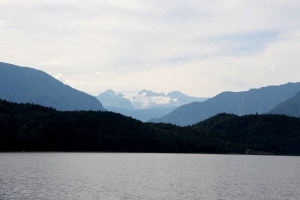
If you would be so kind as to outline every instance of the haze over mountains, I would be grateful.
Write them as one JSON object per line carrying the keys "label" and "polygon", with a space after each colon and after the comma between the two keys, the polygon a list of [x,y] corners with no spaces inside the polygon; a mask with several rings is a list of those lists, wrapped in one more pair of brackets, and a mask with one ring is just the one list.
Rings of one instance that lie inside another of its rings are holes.
{"label": "haze over mountains", "polygon": [[288,83],[283,85],[263,87],[258,89],[252,89],[248,91],[242,92],[223,92],[214,97],[207,100],[203,102],[196,102],[186,105],[181,106],[176,109],[167,115],[157,119],[149,120],[152,122],[157,122],[170,123],[182,126],[191,125],[209,118],[219,113],[230,113],[239,115],[254,114],[256,113],[261,114],[267,112],[276,106],[280,103],[294,96],[298,92],[300,91],[300,83]]}
{"label": "haze over mountains", "polygon": [[199,102],[207,100],[209,98],[202,98],[192,97],[184,94],[178,91],[171,92],[166,95],[163,93],[156,93],[150,90],[145,89],[139,92],[135,95],[131,95],[119,93],[117,94],[112,90],[108,90],[95,97],[100,101],[107,110],[111,111],[135,118],[144,122],[148,121],[152,118],[158,118],[163,116],[167,114],[173,110],[177,107],[191,102],[197,101]]}
{"label": "haze over mountains", "polygon": [[104,110],[103,106],[96,98],[90,95],[72,88],[69,86],[62,83],[51,76],[42,71],[26,67],[22,67],[6,63],[0,62],[0,99],[4,99],[8,101],[19,103],[29,103],[38,104],[47,107],[51,107],[63,111],[70,110],[68,111],[77,110]]}

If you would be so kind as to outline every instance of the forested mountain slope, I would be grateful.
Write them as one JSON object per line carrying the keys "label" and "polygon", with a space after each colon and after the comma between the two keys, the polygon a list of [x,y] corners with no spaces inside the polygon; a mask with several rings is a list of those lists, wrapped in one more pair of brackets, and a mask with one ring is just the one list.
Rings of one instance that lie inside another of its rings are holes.
{"label": "forested mountain slope", "polygon": [[253,115],[241,116],[226,114],[220,114],[197,124],[193,126],[181,127],[169,124],[157,123],[143,123],[137,120],[114,113],[105,111],[56,111],[55,109],[29,104],[18,104],[0,100],[0,151],[78,151],[119,152],[159,152],[182,153],[245,153],[246,149],[250,149],[255,152],[260,151],[277,154],[300,154],[300,118],[291,117],[280,115]]}
{"label": "forested mountain slope", "polygon": [[135,119],[137,119],[143,122],[146,122],[153,118],[158,118],[163,116],[169,113],[175,109],[175,107],[156,107],[148,109],[127,109],[112,107],[104,107],[109,111],[110,111],[134,118]]}

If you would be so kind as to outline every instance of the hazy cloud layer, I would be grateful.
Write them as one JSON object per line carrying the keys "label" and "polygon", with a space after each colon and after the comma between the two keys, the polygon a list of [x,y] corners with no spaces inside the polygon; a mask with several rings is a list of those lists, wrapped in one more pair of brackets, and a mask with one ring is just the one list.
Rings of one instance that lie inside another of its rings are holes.
{"label": "hazy cloud layer", "polygon": [[0,61],[31,67],[42,70],[54,76],[60,74],[60,78],[64,80],[73,87],[95,95],[108,89],[119,91],[137,91],[145,88],[160,92],[168,92],[174,90],[179,90],[190,95],[199,96],[212,96],[223,91],[238,91],[261,86],[282,84],[288,82],[299,82],[300,64],[300,1],[294,0],[277,1],[269,0],[262,1],[254,0],[249,1],[211,0],[204,1],[190,0],[116,1],[45,0],[41,1],[35,0],[22,1],[16,0],[0,0]]}

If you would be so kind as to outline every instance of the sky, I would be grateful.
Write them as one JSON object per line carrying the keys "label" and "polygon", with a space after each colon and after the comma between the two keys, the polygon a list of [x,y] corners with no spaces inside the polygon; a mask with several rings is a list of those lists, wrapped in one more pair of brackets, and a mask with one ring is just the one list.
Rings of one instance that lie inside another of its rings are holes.
{"label": "sky", "polygon": [[89,0],[85,1],[73,0],[0,0],[0,61],[41,70],[77,89],[92,95],[96,95],[109,89],[123,93],[136,92],[146,89],[156,92],[163,92],[180,91],[190,96],[203,97],[212,97],[223,91],[246,91],[252,88],[258,88],[270,85],[276,85],[300,81],[300,0],[294,0],[200,0]]}

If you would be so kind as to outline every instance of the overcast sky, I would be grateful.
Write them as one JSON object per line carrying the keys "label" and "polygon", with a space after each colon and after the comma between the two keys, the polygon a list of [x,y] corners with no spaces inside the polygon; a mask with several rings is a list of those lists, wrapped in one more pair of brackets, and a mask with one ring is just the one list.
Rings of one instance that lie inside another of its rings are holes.
{"label": "overcast sky", "polygon": [[97,95],[108,89],[125,92],[146,89],[158,92],[180,91],[189,95],[201,97],[211,97],[223,91],[244,91],[249,89],[300,81],[300,0],[191,0],[106,0],[99,1],[57,0],[0,0],[0,61],[33,68],[41,70],[61,80],[75,88],[93,95]]}

